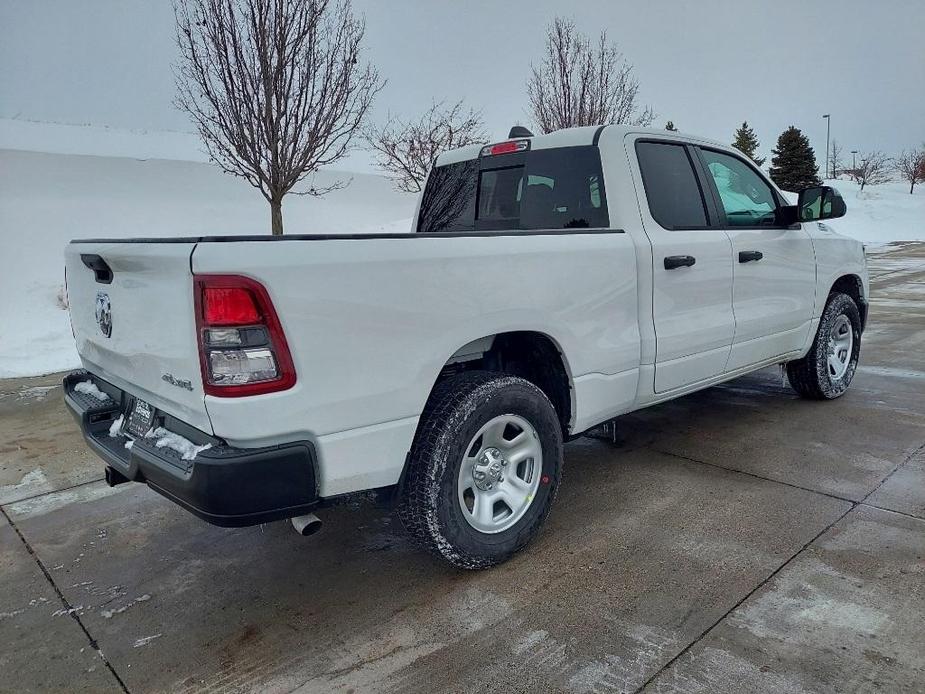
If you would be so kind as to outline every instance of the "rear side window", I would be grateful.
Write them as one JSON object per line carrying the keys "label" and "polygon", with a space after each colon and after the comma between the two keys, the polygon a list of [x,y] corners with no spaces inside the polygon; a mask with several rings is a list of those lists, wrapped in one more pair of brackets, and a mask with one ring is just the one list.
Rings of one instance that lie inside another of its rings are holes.
{"label": "rear side window", "polygon": [[702,191],[685,146],[664,143],[638,142],[636,149],[646,195],[652,217],[662,226],[668,229],[701,228],[709,225]]}
{"label": "rear side window", "polygon": [[447,165],[434,168],[429,177],[428,182],[422,196],[418,224],[418,231],[472,231],[474,222],[476,198],[476,189],[478,182],[478,160],[471,160]]}
{"label": "rear side window", "polygon": [[607,228],[609,223],[599,152],[595,146],[548,149],[484,157],[476,160],[437,167],[432,172],[422,197],[418,226],[418,232],[493,230],[534,230],[576,228]]}

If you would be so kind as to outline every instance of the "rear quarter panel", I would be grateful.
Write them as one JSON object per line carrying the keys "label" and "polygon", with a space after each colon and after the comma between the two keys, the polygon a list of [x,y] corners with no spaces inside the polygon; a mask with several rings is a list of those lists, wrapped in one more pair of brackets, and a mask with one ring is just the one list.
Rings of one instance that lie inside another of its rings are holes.
{"label": "rear quarter panel", "polygon": [[[531,330],[546,334],[560,346],[572,379],[591,374],[616,374],[639,368],[636,264],[632,243],[625,233],[563,233],[444,237],[413,236],[396,238],[250,241],[199,244],[192,257],[194,273],[239,273],[264,283],[286,332],[297,373],[297,384],[288,391],[257,397],[236,399],[205,397],[215,434],[240,445],[256,445],[282,439],[327,437],[362,427],[381,428],[389,422],[419,417],[442,366],[462,346],[481,337],[507,331]],[[407,433],[388,439],[401,459],[386,461],[396,482],[411,438]]]}

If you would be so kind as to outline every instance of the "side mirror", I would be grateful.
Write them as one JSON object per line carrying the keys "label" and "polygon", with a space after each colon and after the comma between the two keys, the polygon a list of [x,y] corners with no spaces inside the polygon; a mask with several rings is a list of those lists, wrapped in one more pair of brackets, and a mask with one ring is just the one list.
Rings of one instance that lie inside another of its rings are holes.
{"label": "side mirror", "polygon": [[800,190],[797,207],[799,214],[799,221],[808,222],[841,217],[846,214],[846,205],[841,195],[836,189],[829,186],[816,186]]}

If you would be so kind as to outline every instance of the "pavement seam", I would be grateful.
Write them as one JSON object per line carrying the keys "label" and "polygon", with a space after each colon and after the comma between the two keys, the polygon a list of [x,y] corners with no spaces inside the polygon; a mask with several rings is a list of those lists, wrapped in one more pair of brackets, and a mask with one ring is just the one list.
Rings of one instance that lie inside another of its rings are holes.
{"label": "pavement seam", "polygon": [[115,670],[100,648],[97,641],[92,636],[73,607],[59,588],[48,570],[42,561],[6,510],[0,507],[0,513],[8,522],[19,538],[29,554],[34,560],[46,579],[53,589],[67,612],[75,621],[88,640],[90,647],[93,648],[125,694],[130,694],[129,690],[123,680]]}
{"label": "pavement seam", "polygon": [[0,504],[0,508],[6,508],[16,504],[41,498],[49,495],[73,490],[85,486],[103,481],[105,481],[105,478],[99,478],[74,484],[70,486],[59,489],[55,489],[35,494],[21,499],[17,499]]}
{"label": "pavement seam", "polygon": [[913,514],[878,506],[867,502],[867,500],[887,482],[898,470],[906,465],[917,455],[925,450],[925,443],[923,443],[897,465],[866,495],[862,499],[858,504],[861,505],[887,512],[895,513],[903,516],[919,520],[925,520],[925,518],[920,517]]}
{"label": "pavement seam", "polygon": [[900,468],[925,449],[925,442],[908,455],[899,463],[860,501],[856,501],[764,477],[751,473],[737,470],[679,455],[662,451],[657,452],[691,462],[749,476],[755,478],[825,496],[851,504],[843,513],[802,546],[791,556],[751,590],[686,646],[654,673],[633,692],[638,694],[656,680],[661,673],[666,671],[684,655],[700,642],[714,629],[753,595],[772,580],[811,545],[854,510],[861,505],[922,520],[909,514],[880,508],[864,502],[878,489]]}
{"label": "pavement seam", "polygon": [[[788,482],[764,476],[754,473],[709,462],[683,455],[661,450],[651,449],[658,453],[687,461],[746,476],[804,491],[824,496],[836,500],[854,504],[863,503],[863,499],[859,501],[820,490],[813,489]],[[864,497],[865,500],[869,494]]]}
{"label": "pavement seam", "polygon": [[877,491],[902,467],[910,461],[917,455],[925,449],[925,442],[914,450],[899,463],[867,494],[860,500],[860,503],[864,503]]}
{"label": "pavement seam", "polygon": [[834,520],[803,545],[793,554],[732,606],[693,640],[660,668],[636,689],[632,694],[638,694],[651,684],[661,673],[666,671],[686,653],[687,653],[747,600],[771,581],[785,568],[805,550],[844,518],[859,505],[859,502],[845,500],[851,505]]}
{"label": "pavement seam", "polygon": [[857,505],[889,513],[895,514],[916,520],[925,522],[925,517],[905,512],[887,508],[864,502],[861,502]]}

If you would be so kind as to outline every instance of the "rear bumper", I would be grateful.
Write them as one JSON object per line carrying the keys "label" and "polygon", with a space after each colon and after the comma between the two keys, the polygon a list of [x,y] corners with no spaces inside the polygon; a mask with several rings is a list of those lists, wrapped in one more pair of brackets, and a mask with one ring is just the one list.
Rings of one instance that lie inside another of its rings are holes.
{"label": "rear bumper", "polygon": [[[64,379],[65,402],[79,424],[87,444],[111,467],[129,480],[145,483],[154,490],[212,524],[231,527],[252,525],[305,514],[318,504],[314,447],[307,441],[254,449],[235,448],[162,412],[155,413],[155,426],[162,426],[198,445],[211,444],[209,448],[198,453],[193,460],[184,460],[181,455],[168,448],[157,448],[152,440],[137,437],[127,449],[130,438],[122,434],[110,436],[109,431],[113,421],[128,410],[134,400],[132,395],[86,372],[74,372]],[[75,390],[75,384],[90,380],[110,398],[103,400]]]}

